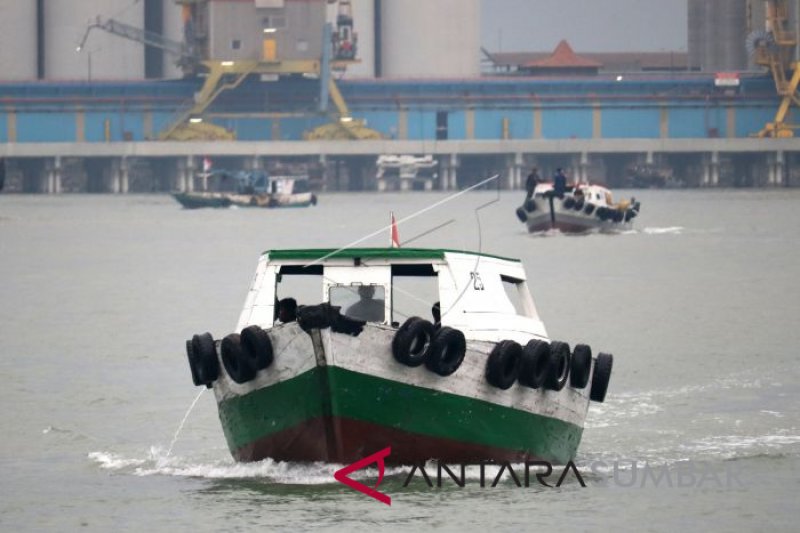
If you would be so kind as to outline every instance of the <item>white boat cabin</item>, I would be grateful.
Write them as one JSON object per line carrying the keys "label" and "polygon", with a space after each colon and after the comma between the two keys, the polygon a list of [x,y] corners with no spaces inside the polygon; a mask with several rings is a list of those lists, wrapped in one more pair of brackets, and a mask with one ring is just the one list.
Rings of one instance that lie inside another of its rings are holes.
{"label": "white boat cabin", "polygon": [[353,248],[339,251],[328,249],[273,250],[262,254],[237,327],[237,332],[252,323],[269,329],[277,320],[276,303],[283,298],[294,298],[298,305],[314,305],[326,302],[339,307],[343,315],[387,327],[397,327],[411,316],[418,316],[434,322],[433,307],[438,301],[441,324],[462,330],[467,339],[493,341],[509,339],[523,343],[532,338],[547,339],[546,331],[538,315],[527,285],[525,271],[520,261],[490,255],[438,249],[402,248]]}

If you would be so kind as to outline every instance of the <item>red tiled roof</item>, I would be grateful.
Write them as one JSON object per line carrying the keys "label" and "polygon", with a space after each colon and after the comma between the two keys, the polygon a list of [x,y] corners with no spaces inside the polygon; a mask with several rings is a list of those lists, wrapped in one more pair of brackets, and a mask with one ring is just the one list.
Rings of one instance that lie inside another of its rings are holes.
{"label": "red tiled roof", "polygon": [[528,62],[522,66],[529,68],[543,67],[548,68],[573,68],[577,67],[594,68],[598,68],[603,65],[599,62],[576,55],[571,47],[566,40],[562,40],[549,57]]}

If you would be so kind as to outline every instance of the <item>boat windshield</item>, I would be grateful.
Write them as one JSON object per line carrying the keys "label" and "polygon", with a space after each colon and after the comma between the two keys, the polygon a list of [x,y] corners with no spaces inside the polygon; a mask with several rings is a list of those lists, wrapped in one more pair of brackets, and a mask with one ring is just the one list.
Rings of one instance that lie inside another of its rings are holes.
{"label": "boat windshield", "polygon": [[350,318],[371,322],[385,322],[385,287],[381,285],[370,284],[368,285],[336,285],[331,287],[329,293],[329,300],[331,305],[341,307],[341,312]]}

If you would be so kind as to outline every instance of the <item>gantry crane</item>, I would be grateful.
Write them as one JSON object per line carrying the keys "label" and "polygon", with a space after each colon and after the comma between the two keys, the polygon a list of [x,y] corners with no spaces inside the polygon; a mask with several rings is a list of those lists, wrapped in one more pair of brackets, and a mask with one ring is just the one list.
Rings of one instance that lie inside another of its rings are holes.
{"label": "gantry crane", "polygon": [[[332,70],[341,70],[355,59],[357,36],[354,32],[350,0],[340,0],[336,29],[326,24],[324,31],[322,58],[316,59],[283,60],[276,56],[274,46],[265,45],[261,59],[219,60],[208,57],[208,0],[174,0],[181,6],[184,30],[184,42],[177,42],[112,19],[103,21],[99,18],[88,26],[78,50],[83,47],[92,30],[97,29],[147,45],[156,47],[175,56],[185,75],[205,75],[204,84],[193,99],[178,109],[166,128],[159,135],[160,140],[233,140],[235,134],[224,128],[203,120],[204,113],[222,92],[236,88],[251,74],[277,76],[297,74],[315,77],[320,80],[320,96],[319,111],[331,117],[331,122],[305,133],[306,139],[381,139],[380,133],[370,129],[361,121],[353,119],[334,79],[330,74]],[[328,100],[333,102],[335,111],[328,111]]]}
{"label": "gantry crane", "polygon": [[800,107],[800,94],[797,89],[800,82],[800,58],[794,56],[798,37],[795,32],[789,30],[789,0],[765,0],[767,29],[751,33],[747,41],[748,50],[753,56],[756,64],[768,67],[773,77],[777,91],[781,101],[773,121],[766,124],[764,128],[756,134],[759,137],[785,138],[794,136],[794,130],[800,126],[788,122],[792,107]]}

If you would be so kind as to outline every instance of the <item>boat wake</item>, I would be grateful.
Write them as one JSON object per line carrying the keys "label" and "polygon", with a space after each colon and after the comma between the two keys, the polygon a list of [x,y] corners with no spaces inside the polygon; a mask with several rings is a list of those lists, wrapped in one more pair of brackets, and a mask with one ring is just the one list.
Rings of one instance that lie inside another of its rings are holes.
{"label": "boat wake", "polygon": [[641,233],[652,235],[679,235],[684,232],[685,228],[680,226],[673,226],[671,227],[646,227],[641,230]]}
{"label": "boat wake", "polygon": [[[224,459],[208,461],[173,455],[167,455],[167,450],[161,447],[152,446],[145,457],[130,457],[107,451],[90,452],[87,458],[93,463],[103,469],[136,476],[169,476],[214,479],[257,479],[277,484],[296,485],[317,485],[335,483],[334,473],[345,465],[319,462],[307,463],[279,462],[271,459],[250,463],[238,463],[230,459]],[[354,479],[369,479],[377,476],[377,471],[373,469],[362,469],[348,476]],[[403,473],[406,469],[390,467],[386,469],[385,475],[390,476]]]}

